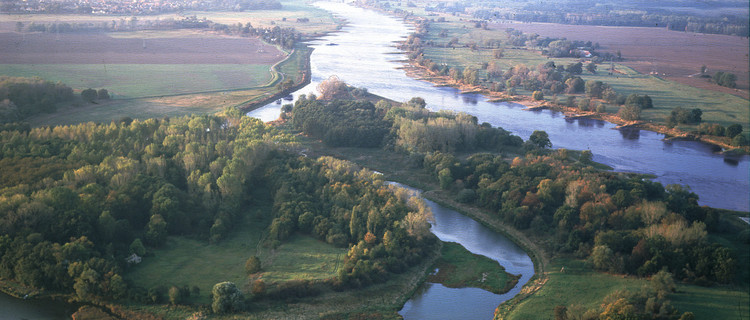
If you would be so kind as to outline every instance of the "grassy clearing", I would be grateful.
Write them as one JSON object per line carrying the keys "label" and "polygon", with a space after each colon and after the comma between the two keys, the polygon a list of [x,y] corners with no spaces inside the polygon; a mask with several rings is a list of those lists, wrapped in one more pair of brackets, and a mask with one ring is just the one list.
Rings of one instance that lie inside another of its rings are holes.
{"label": "grassy clearing", "polygon": [[336,276],[338,268],[342,266],[347,250],[343,248],[337,248],[308,236],[296,235],[285,241],[276,250],[264,250],[259,254],[265,270],[258,276],[268,283],[281,282],[292,280],[323,280],[332,278]]}
{"label": "grassy clearing", "polygon": [[503,267],[498,262],[484,256],[473,254],[457,243],[449,242],[443,244],[441,253],[441,257],[436,264],[438,272],[428,277],[428,281],[437,283],[441,283],[447,287],[454,288],[474,287],[483,289],[498,294],[505,293],[514,287],[518,281],[518,277],[507,273]]}
{"label": "grassy clearing", "polygon": [[263,278],[268,284],[300,279],[311,280],[329,279],[335,276],[338,263],[346,253],[346,249],[333,247],[310,237],[298,235],[294,236],[274,250],[260,245],[268,222],[256,215],[237,229],[226,239],[216,244],[210,244],[206,241],[179,237],[170,237],[165,245],[145,257],[143,262],[135,267],[127,273],[127,278],[131,280],[138,286],[149,288],[159,286],[198,286],[201,291],[201,296],[192,300],[197,303],[210,303],[208,294],[216,283],[224,281],[231,281],[248,293],[248,277],[245,272],[244,265],[247,259],[254,255],[261,258],[263,269],[262,273],[254,274],[254,278]]}
{"label": "grassy clearing", "polygon": [[689,285],[679,285],[677,288],[677,293],[670,295],[673,305],[681,312],[693,312],[696,319],[747,319],[750,315],[750,298],[748,291],[736,288],[714,287],[709,288]]}
{"label": "grassy clearing", "polygon": [[138,286],[149,288],[162,285],[168,287],[174,285],[181,286],[185,285],[199,287],[201,294],[199,298],[191,297],[195,303],[210,303],[208,295],[215,284],[224,281],[232,281],[240,287],[244,287],[247,277],[244,270],[245,261],[252,255],[258,255],[258,244],[268,223],[260,219],[252,219],[256,221],[247,221],[241,228],[237,228],[228,238],[217,244],[210,244],[206,241],[190,239],[182,237],[170,237],[165,245],[146,256],[141,264],[137,265],[126,274],[127,279],[132,281]]}

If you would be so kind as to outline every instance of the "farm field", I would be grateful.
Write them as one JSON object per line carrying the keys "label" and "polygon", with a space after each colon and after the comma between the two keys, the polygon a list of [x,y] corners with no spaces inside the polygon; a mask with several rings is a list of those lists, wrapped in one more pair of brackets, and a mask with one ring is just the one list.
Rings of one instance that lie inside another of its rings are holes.
{"label": "farm field", "polygon": [[36,34],[22,35],[14,33],[0,33],[0,42],[15,45],[0,47],[0,74],[25,77],[36,76],[52,81],[60,81],[74,88],[107,88],[115,99],[145,97],[189,93],[214,90],[247,88],[263,85],[271,79],[270,66],[286,57],[285,53],[256,39],[223,37],[186,32],[180,37],[148,39],[115,38],[104,34],[61,34],[58,42],[55,34]]}
{"label": "farm field", "polygon": [[[750,85],[748,38],[725,35],[704,34],[672,31],[663,28],[568,25],[549,23],[533,23],[505,22],[491,24],[491,28],[497,30],[512,28],[528,33],[536,33],[543,37],[564,37],[570,40],[577,40],[599,42],[603,51],[615,52],[619,49],[626,61],[620,62],[644,74],[654,72],[669,80],[696,87],[734,94],[747,99]],[[719,71],[730,72],[736,74],[738,91],[709,83],[698,75],[702,65],[707,65],[709,75]]]}
{"label": "farm field", "polygon": [[[91,121],[97,122],[114,120],[124,117],[138,118],[178,116],[194,113],[212,113],[230,106],[245,106],[277,92],[276,85],[280,80],[291,79],[299,84],[307,67],[308,49],[301,45],[292,52],[285,52],[256,38],[249,38],[191,29],[129,31],[105,33],[16,33],[16,23],[127,23],[131,16],[66,15],[34,14],[30,15],[0,15],[0,43],[8,45],[0,46],[0,75],[24,77],[38,77],[55,82],[60,81],[79,91],[88,88],[107,89],[113,99],[92,105],[77,103],[56,106],[62,112],[38,115],[27,120],[33,125],[60,125]],[[337,30],[338,22],[329,13],[299,0],[281,1],[283,9],[239,12],[190,12],[136,17],[138,21],[151,20],[181,19],[192,15],[225,24],[250,23],[255,27],[293,27],[308,36]],[[270,71],[275,64],[278,72]]]}
{"label": "farm field", "polygon": [[[739,96],[748,90],[737,91],[709,83],[703,78],[685,76],[681,78],[700,82],[701,86],[692,86],[669,77],[653,75],[633,67],[627,61],[615,64],[616,72],[611,75],[603,71],[593,74],[586,71],[581,76],[584,80],[598,80],[609,84],[619,93],[626,95],[633,93],[642,95],[647,93],[654,101],[654,109],[644,110],[641,118],[647,121],[661,123],[675,107],[692,108],[700,108],[703,112],[703,121],[727,126],[736,122],[746,127],[750,124],[750,115],[747,111],[748,99]],[[471,24],[446,15],[446,22],[434,22],[430,24],[430,31],[424,41],[437,45],[424,47],[424,56],[437,63],[460,68],[471,67],[477,70],[480,78],[487,76],[481,64],[495,61],[504,71],[521,63],[532,69],[539,65],[552,60],[558,65],[567,65],[581,60],[574,58],[548,58],[536,50],[503,44],[504,56],[500,59],[494,59],[490,49],[473,50],[465,45],[471,43],[483,44],[491,40],[506,40],[507,36],[503,28],[495,27],[489,30],[475,28]],[[683,72],[697,73],[700,69],[701,63],[696,61],[696,66],[692,69],[687,68],[694,65],[683,64]],[[738,69],[743,62],[732,61],[723,63],[730,70]],[[454,48],[442,46],[453,38],[458,38],[459,44]],[[607,113],[617,113],[617,106],[607,106]],[[576,34],[576,39],[596,41],[596,38],[589,38]],[[742,39],[737,37],[710,35],[722,39]],[[569,26],[578,27],[603,28],[609,30],[613,27]],[[516,92],[530,95],[519,87]],[[610,50],[605,46],[603,51],[617,51],[614,47]],[[747,69],[747,57],[744,57],[744,68]],[[560,33],[549,36],[562,36]],[[748,51],[747,46],[741,50]],[[680,35],[685,33],[671,32]],[[623,51],[626,58],[630,57]],[[606,67],[600,65],[600,70]]]}
{"label": "farm field", "polygon": [[[171,19],[178,20],[185,17],[194,16],[207,19],[217,23],[228,24],[246,23],[250,22],[254,27],[293,27],[302,33],[313,34],[318,34],[336,30],[338,22],[326,11],[315,7],[309,4],[304,0],[281,0],[282,8],[278,10],[259,10],[239,12],[207,11],[188,11],[177,13],[170,13],[155,15],[147,15],[135,16],[139,20],[164,20]],[[132,16],[128,15],[117,16],[111,15],[94,15],[72,14],[65,15],[39,14],[22,15],[18,14],[2,14],[0,18],[0,31],[14,31],[16,22],[28,23],[32,22],[39,23],[72,22],[109,23],[113,21],[129,20]],[[297,19],[306,19],[310,20],[306,22],[298,22]]]}
{"label": "farm field", "polygon": [[[58,112],[51,114],[40,114],[27,120],[32,126],[53,125],[66,125],[84,122],[107,122],[125,117],[141,119],[182,116],[193,113],[212,113],[222,110],[227,106],[240,107],[246,107],[252,103],[265,98],[277,92],[274,86],[276,79],[255,87],[235,90],[222,89],[197,93],[175,94],[142,98],[115,99],[107,101],[100,101],[96,104],[71,104],[58,106]],[[307,68],[307,57],[311,49],[299,45],[289,58],[278,64],[279,73],[287,79],[292,79],[297,83],[303,80],[302,74]],[[166,84],[171,84],[168,78]],[[190,77],[182,80],[189,81]]]}

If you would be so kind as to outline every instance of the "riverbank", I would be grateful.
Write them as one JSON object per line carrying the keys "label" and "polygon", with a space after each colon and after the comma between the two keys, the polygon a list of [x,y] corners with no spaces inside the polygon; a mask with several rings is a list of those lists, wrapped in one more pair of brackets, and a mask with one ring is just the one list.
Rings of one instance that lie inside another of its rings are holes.
{"label": "riverbank", "polygon": [[512,311],[517,305],[543,288],[549,279],[548,272],[551,257],[549,253],[519,230],[506,225],[490,216],[490,213],[480,208],[457,202],[453,200],[454,196],[442,190],[431,190],[433,191],[424,192],[422,196],[445,207],[449,208],[469,217],[496,232],[502,234],[524,250],[530,257],[534,265],[534,275],[523,287],[519,293],[512,298],[500,304],[495,311],[495,317],[501,319]]}
{"label": "riverbank", "polygon": [[530,110],[544,108],[561,112],[568,118],[588,118],[606,121],[614,124],[619,128],[628,127],[651,131],[665,135],[665,140],[672,140],[676,139],[698,141],[722,148],[722,152],[728,152],[744,154],[750,154],[750,146],[738,147],[731,145],[731,139],[722,137],[698,134],[666,126],[662,124],[638,120],[633,122],[625,120],[615,114],[589,111],[583,111],[577,108],[555,105],[546,100],[534,100],[531,96],[519,95],[509,95],[504,93],[492,92],[482,86],[474,85],[468,85],[447,76],[437,74],[425,67],[418,64],[410,58],[402,68],[408,76],[416,80],[427,81],[438,87],[451,87],[457,89],[463,94],[475,93],[484,95],[489,102],[510,102],[520,104]]}
{"label": "riverbank", "polygon": [[[291,87],[285,88],[274,94],[263,97],[257,97],[251,100],[242,103],[237,106],[243,113],[246,113],[268,104],[274,101],[281,99],[298,90],[303,88],[311,82],[311,74],[310,57],[314,49],[304,44],[299,44],[286,59],[276,64],[272,67],[272,71],[276,74],[282,75],[276,77],[275,81],[271,82],[266,86],[271,87],[284,82],[285,77],[280,68],[281,65],[294,58],[302,60],[297,62],[303,64],[303,68],[299,68],[302,73],[302,78],[300,82],[295,84]],[[295,57],[295,55],[300,55],[300,57]],[[299,51],[304,51],[303,53],[299,53]]]}
{"label": "riverbank", "polygon": [[521,276],[507,273],[504,267],[500,265],[497,261],[481,255],[471,253],[458,243],[450,242],[444,242],[440,257],[435,264],[436,271],[427,277],[427,281],[434,283],[439,283],[450,288],[462,288],[471,287],[483,289],[496,294],[502,294],[507,292],[516,286]]}

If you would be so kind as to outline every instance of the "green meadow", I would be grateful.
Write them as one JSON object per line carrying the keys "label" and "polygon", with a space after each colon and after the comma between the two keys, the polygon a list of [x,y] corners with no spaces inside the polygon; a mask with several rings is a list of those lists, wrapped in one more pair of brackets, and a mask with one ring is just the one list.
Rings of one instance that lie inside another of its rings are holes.
{"label": "green meadow", "polygon": [[19,77],[38,77],[55,82],[61,82],[74,88],[106,88],[110,93],[113,99],[129,99],[225,90],[232,90],[248,88],[264,85],[272,78],[269,71],[270,65],[245,64],[241,65],[231,64],[42,64],[27,65],[13,64],[2,64],[0,68],[0,74]]}
{"label": "green meadow", "polygon": [[199,240],[182,237],[170,237],[165,245],[147,254],[142,263],[136,265],[127,273],[127,277],[137,285],[146,288],[161,286],[197,286],[202,294],[198,298],[191,297],[194,302],[203,303],[210,303],[209,294],[216,283],[227,281],[233,282],[249,295],[248,277],[244,268],[246,260],[252,256],[258,256],[262,263],[262,271],[253,277],[262,279],[268,284],[278,283],[293,280],[321,280],[335,277],[338,263],[346,254],[346,248],[337,248],[307,236],[295,235],[276,248],[271,248],[263,245],[263,238],[266,232],[267,222],[262,219],[248,217],[246,222],[231,233],[228,238],[214,244],[209,243],[205,240]]}

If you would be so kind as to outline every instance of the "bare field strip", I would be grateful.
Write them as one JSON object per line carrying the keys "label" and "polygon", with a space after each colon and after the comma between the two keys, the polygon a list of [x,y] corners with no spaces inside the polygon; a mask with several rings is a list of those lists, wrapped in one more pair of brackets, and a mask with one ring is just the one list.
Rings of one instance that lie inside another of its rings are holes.
{"label": "bare field strip", "polygon": [[284,58],[285,54],[274,47],[266,44],[255,38],[227,37],[212,35],[171,38],[152,38],[147,40],[136,38],[117,38],[101,33],[73,33],[67,34],[29,33],[25,34],[11,33],[0,33],[0,58],[0,64],[272,64]]}
{"label": "bare field strip", "polygon": [[[615,52],[619,49],[626,60],[621,63],[629,66],[642,73],[656,72],[667,79],[692,86],[733,94],[748,98],[747,92],[750,87],[749,48],[749,39],[735,36],[691,33],[666,30],[665,28],[595,26],[581,25],[568,25],[548,23],[528,23],[513,22],[492,24],[492,28],[500,30],[512,28],[528,33],[536,33],[544,37],[564,37],[570,40],[578,40],[599,42],[603,51]],[[706,65],[710,74],[720,70],[737,74],[737,86],[740,92],[727,88],[723,88],[691,75],[698,74],[702,65]]]}

